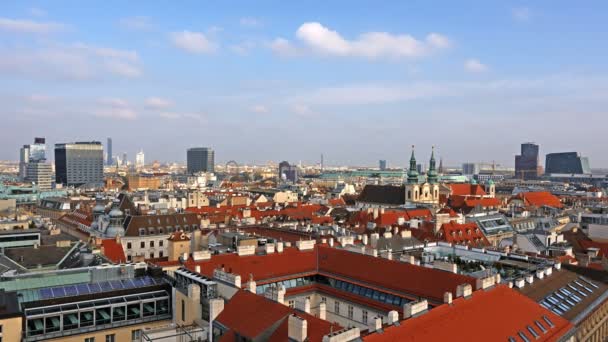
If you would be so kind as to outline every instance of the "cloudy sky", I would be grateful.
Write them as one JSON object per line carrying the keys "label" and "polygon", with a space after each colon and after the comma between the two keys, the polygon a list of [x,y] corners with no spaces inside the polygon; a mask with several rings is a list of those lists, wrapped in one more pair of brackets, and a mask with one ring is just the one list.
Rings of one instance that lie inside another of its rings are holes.
{"label": "cloudy sky", "polygon": [[416,144],[420,159],[427,158],[433,144],[448,166],[467,161],[493,161],[510,166],[521,142],[534,141],[541,144],[541,153],[576,150],[590,157],[592,167],[608,167],[608,156],[605,152],[608,96],[608,2],[587,0],[582,6],[569,1],[287,1],[89,1],[85,7],[80,1],[0,1],[0,159],[18,159],[18,146],[31,142],[35,136],[46,136],[49,143],[114,138],[114,153],[145,151],[147,160],[183,161],[188,146],[213,146],[218,162],[234,159],[243,163],[286,160],[316,162],[323,152],[327,164],[376,165],[378,159],[387,159],[390,166],[404,166],[409,158],[409,145]]}

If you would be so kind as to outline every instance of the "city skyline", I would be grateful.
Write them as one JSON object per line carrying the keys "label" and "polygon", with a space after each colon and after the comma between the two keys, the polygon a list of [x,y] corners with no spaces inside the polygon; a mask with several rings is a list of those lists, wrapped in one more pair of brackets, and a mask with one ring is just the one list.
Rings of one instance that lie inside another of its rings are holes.
{"label": "city skyline", "polygon": [[[603,44],[606,3],[573,9],[564,2],[506,3],[499,5],[476,1],[459,4],[432,2],[376,6],[363,2],[310,3],[306,6],[270,1],[254,5],[243,1],[236,7],[185,2],[178,8],[149,3],[145,8],[132,4],[103,5],[91,3],[88,9],[71,7],[66,1],[2,3],[0,19],[0,95],[4,132],[0,139],[0,160],[18,160],[18,147],[35,136],[47,136],[49,147],[58,142],[114,139],[114,154],[125,152],[132,157],[142,148],[148,160],[185,161],[187,147],[212,146],[221,162],[233,159],[244,164],[286,160],[316,162],[323,152],[329,165],[377,165],[378,159],[386,159],[393,166],[406,166],[411,143],[425,154],[434,144],[447,165],[471,161],[493,161],[511,167],[522,142],[532,140],[540,144],[542,153],[577,151],[590,158],[592,168],[608,167],[608,160],[597,141],[607,120],[603,110],[608,101],[603,94],[608,87]],[[580,130],[571,127],[575,119],[596,123]]]}

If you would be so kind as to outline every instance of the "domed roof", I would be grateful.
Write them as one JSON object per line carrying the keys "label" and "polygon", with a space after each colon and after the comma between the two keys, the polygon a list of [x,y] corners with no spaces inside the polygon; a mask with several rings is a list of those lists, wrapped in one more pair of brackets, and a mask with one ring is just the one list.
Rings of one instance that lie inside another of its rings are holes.
{"label": "domed roof", "polygon": [[489,185],[494,185],[495,184],[493,180],[491,179],[489,179],[487,183]]}
{"label": "domed roof", "polygon": [[472,178],[471,179],[470,184],[475,185],[477,185],[478,184],[476,179]]}
{"label": "domed roof", "polygon": [[93,212],[96,213],[103,213],[105,210],[105,206],[103,204],[99,203],[97,203],[93,209]]}
{"label": "domed roof", "polygon": [[115,207],[115,208],[112,209],[109,214],[110,217],[121,217],[123,216],[123,212],[119,209]]}
{"label": "domed roof", "polygon": [[124,236],[125,232],[124,228],[120,226],[109,226],[106,231],[105,234],[109,237]]}

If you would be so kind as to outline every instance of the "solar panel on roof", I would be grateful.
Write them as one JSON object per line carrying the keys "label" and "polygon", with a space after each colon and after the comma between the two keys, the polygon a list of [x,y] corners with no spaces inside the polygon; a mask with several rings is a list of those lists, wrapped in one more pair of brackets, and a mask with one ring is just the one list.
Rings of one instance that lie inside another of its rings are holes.
{"label": "solar panel on roof", "polygon": [[63,289],[65,289],[65,292],[66,296],[74,296],[78,294],[78,292],[75,286],[67,286]]}
{"label": "solar panel on roof", "polygon": [[131,288],[135,287],[135,285],[132,281],[131,279],[125,279],[127,280],[122,280],[123,287],[126,288]]}
{"label": "solar panel on roof", "polygon": [[155,280],[153,278],[149,277],[145,277],[142,279],[144,284],[147,285],[153,285],[155,284]]}
{"label": "solar panel on roof", "polygon": [[45,288],[40,290],[39,293],[42,298],[42,299],[46,299],[53,298],[53,294],[51,290],[52,289]]}
{"label": "solar panel on roof", "polygon": [[58,288],[52,288],[51,291],[53,292],[53,296],[56,297],[62,297],[66,296],[64,288],[60,287],[56,287]]}
{"label": "solar panel on roof", "polygon": [[107,282],[103,282],[99,283],[100,288],[101,286],[102,291],[111,291],[112,289],[112,287],[110,283],[106,281]]}
{"label": "solar panel on roof", "polygon": [[580,277],[581,281],[582,279],[583,281],[596,289],[600,288],[595,284],[583,277]]}
{"label": "solar panel on roof", "polygon": [[110,283],[113,289],[123,289],[124,287],[120,281],[121,280],[114,280],[116,281],[111,281]]}
{"label": "solar panel on roof", "polygon": [[140,278],[136,278],[138,279],[133,279],[133,283],[134,283],[136,287],[144,286],[144,283],[142,279]]}
{"label": "solar panel on roof", "polygon": [[88,286],[91,293],[94,293],[101,292],[101,288],[100,288],[99,284],[89,284]]}
{"label": "solar panel on roof", "polygon": [[87,294],[91,293],[90,292],[89,288],[87,284],[78,284],[80,285],[76,285],[77,290],[80,295]]}

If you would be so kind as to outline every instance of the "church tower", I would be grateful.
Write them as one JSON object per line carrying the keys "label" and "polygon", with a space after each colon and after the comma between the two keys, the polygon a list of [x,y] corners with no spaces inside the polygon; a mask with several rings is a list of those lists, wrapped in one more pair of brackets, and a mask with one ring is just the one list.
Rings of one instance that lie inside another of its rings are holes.
{"label": "church tower", "polygon": [[414,145],[412,145],[412,151],[410,161],[410,165],[407,174],[407,183],[410,184],[417,184],[418,182],[418,177],[419,175],[417,171],[417,165],[414,152]]}
{"label": "church tower", "polygon": [[439,202],[439,193],[438,174],[436,168],[436,161],[434,155],[434,147],[431,156],[429,169],[426,175],[426,181],[422,184],[418,183],[419,175],[416,169],[416,160],[414,154],[414,146],[412,146],[412,154],[410,160],[410,167],[407,173],[407,180],[405,187],[406,202],[431,205],[436,206]]}
{"label": "church tower", "polygon": [[434,153],[434,145],[432,148],[432,152],[429,164],[429,169],[427,173],[427,182],[430,184],[436,184],[438,181],[438,174],[436,170],[436,163]]}

